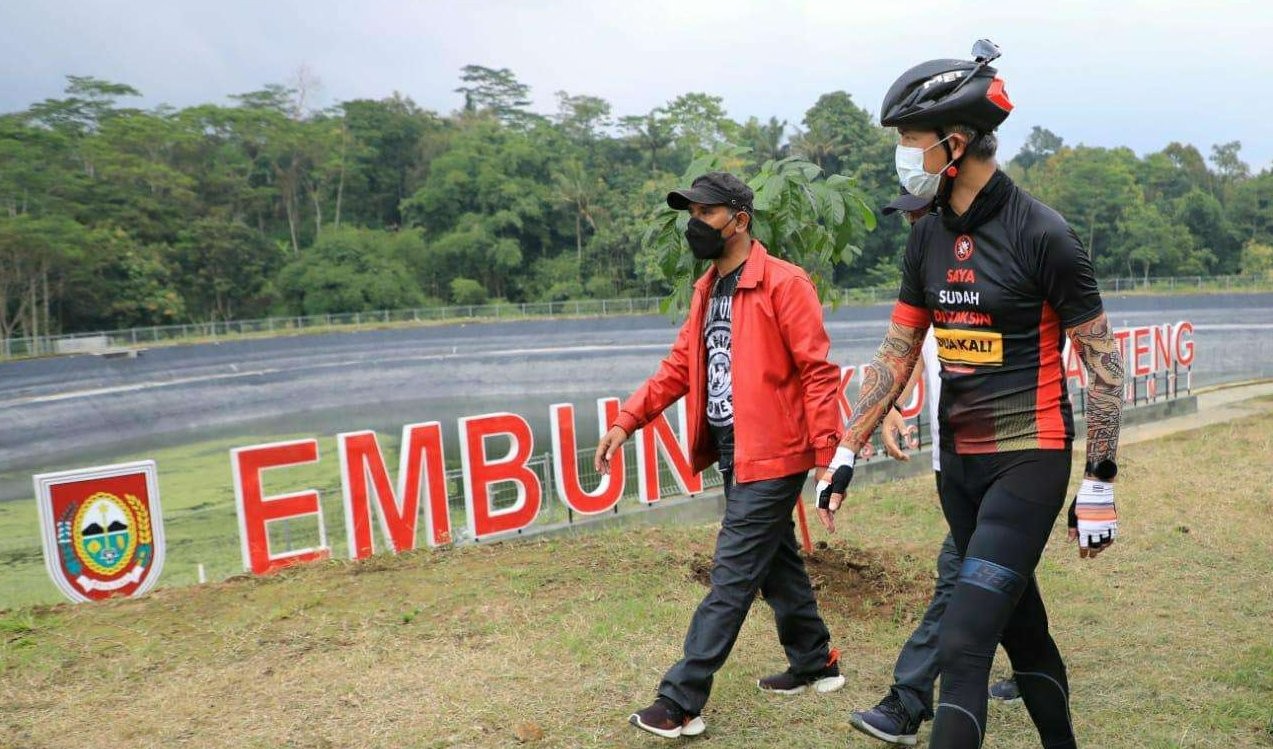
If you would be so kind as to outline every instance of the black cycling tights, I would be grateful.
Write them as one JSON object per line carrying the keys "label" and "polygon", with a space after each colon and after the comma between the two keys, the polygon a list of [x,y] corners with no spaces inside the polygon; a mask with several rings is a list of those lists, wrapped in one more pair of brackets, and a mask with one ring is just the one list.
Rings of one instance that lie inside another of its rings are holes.
{"label": "black cycling tights", "polygon": [[945,450],[941,456],[941,503],[956,544],[964,559],[959,579],[941,623],[938,650],[942,678],[939,699],[929,745],[933,749],[975,749],[983,744],[986,731],[987,685],[996,645],[1001,642],[1008,654],[1024,702],[1046,749],[1066,749],[1076,747],[1068,705],[1069,686],[1061,656],[1049,633],[1046,612],[1033,573],[1065,498],[1071,463],[1070,450],[1029,450],[987,455],[961,456]]}

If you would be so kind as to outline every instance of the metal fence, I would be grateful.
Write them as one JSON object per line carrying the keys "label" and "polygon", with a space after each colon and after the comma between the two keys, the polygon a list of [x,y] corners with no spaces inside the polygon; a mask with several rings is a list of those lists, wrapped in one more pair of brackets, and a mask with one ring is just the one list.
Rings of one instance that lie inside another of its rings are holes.
{"label": "metal fence", "polygon": [[[526,303],[502,303],[478,305],[460,305],[303,316],[294,316],[153,326],[37,337],[13,337],[0,340],[0,359],[68,353],[109,353],[180,341],[216,340],[225,337],[281,335],[310,330],[333,328],[362,328],[396,324],[429,323],[478,319],[493,320],[564,316],[599,316],[659,313],[663,297],[630,298]],[[1099,282],[1103,291],[1119,293],[1135,291],[1160,292],[1201,291],[1206,292],[1273,290],[1273,280],[1250,276],[1112,278]],[[890,302],[896,298],[897,286],[841,290],[839,302],[847,304]]]}

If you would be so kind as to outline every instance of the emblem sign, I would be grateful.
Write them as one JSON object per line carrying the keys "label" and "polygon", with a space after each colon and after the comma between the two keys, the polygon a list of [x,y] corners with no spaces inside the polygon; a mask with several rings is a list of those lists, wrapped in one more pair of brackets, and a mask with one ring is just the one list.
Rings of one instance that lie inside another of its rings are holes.
{"label": "emblem sign", "polygon": [[36,475],[34,481],[40,519],[45,563],[52,580],[70,600],[78,602],[142,595],[158,581],[164,561],[164,537],[156,465],[152,460],[132,463]]}
{"label": "emblem sign", "polygon": [[975,247],[973,239],[970,235],[965,234],[957,237],[954,246],[954,254],[957,261],[964,262],[968,260],[972,257]]}

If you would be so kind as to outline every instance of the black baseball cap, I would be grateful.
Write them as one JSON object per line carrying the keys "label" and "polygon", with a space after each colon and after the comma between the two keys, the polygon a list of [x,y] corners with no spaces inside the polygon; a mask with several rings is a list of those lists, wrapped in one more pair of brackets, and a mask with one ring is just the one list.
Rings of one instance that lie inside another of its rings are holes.
{"label": "black baseball cap", "polygon": [[901,194],[882,209],[883,214],[888,215],[899,211],[908,213],[921,210],[926,208],[931,204],[932,200],[911,194],[902,187]]}
{"label": "black baseball cap", "polygon": [[686,210],[691,202],[706,205],[724,205],[733,209],[753,213],[752,205],[754,194],[750,187],[735,175],[725,172],[709,172],[695,179],[690,188],[670,192],[666,198],[668,206],[676,210]]}

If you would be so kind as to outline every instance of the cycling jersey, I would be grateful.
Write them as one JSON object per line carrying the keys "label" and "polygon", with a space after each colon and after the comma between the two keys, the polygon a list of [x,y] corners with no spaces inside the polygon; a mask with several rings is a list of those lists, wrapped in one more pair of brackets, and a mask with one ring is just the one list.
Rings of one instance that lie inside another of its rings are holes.
{"label": "cycling jersey", "polygon": [[1103,310],[1090,258],[1075,233],[1057,212],[1032,197],[999,171],[994,176],[962,217],[947,210],[921,218],[910,234],[903,266],[903,280],[893,320],[914,327],[933,326],[941,366],[940,447],[961,454],[982,454],[1028,449],[1068,449],[1074,437],[1072,410],[1066,391],[1062,357],[1064,330],[1097,317]]}

